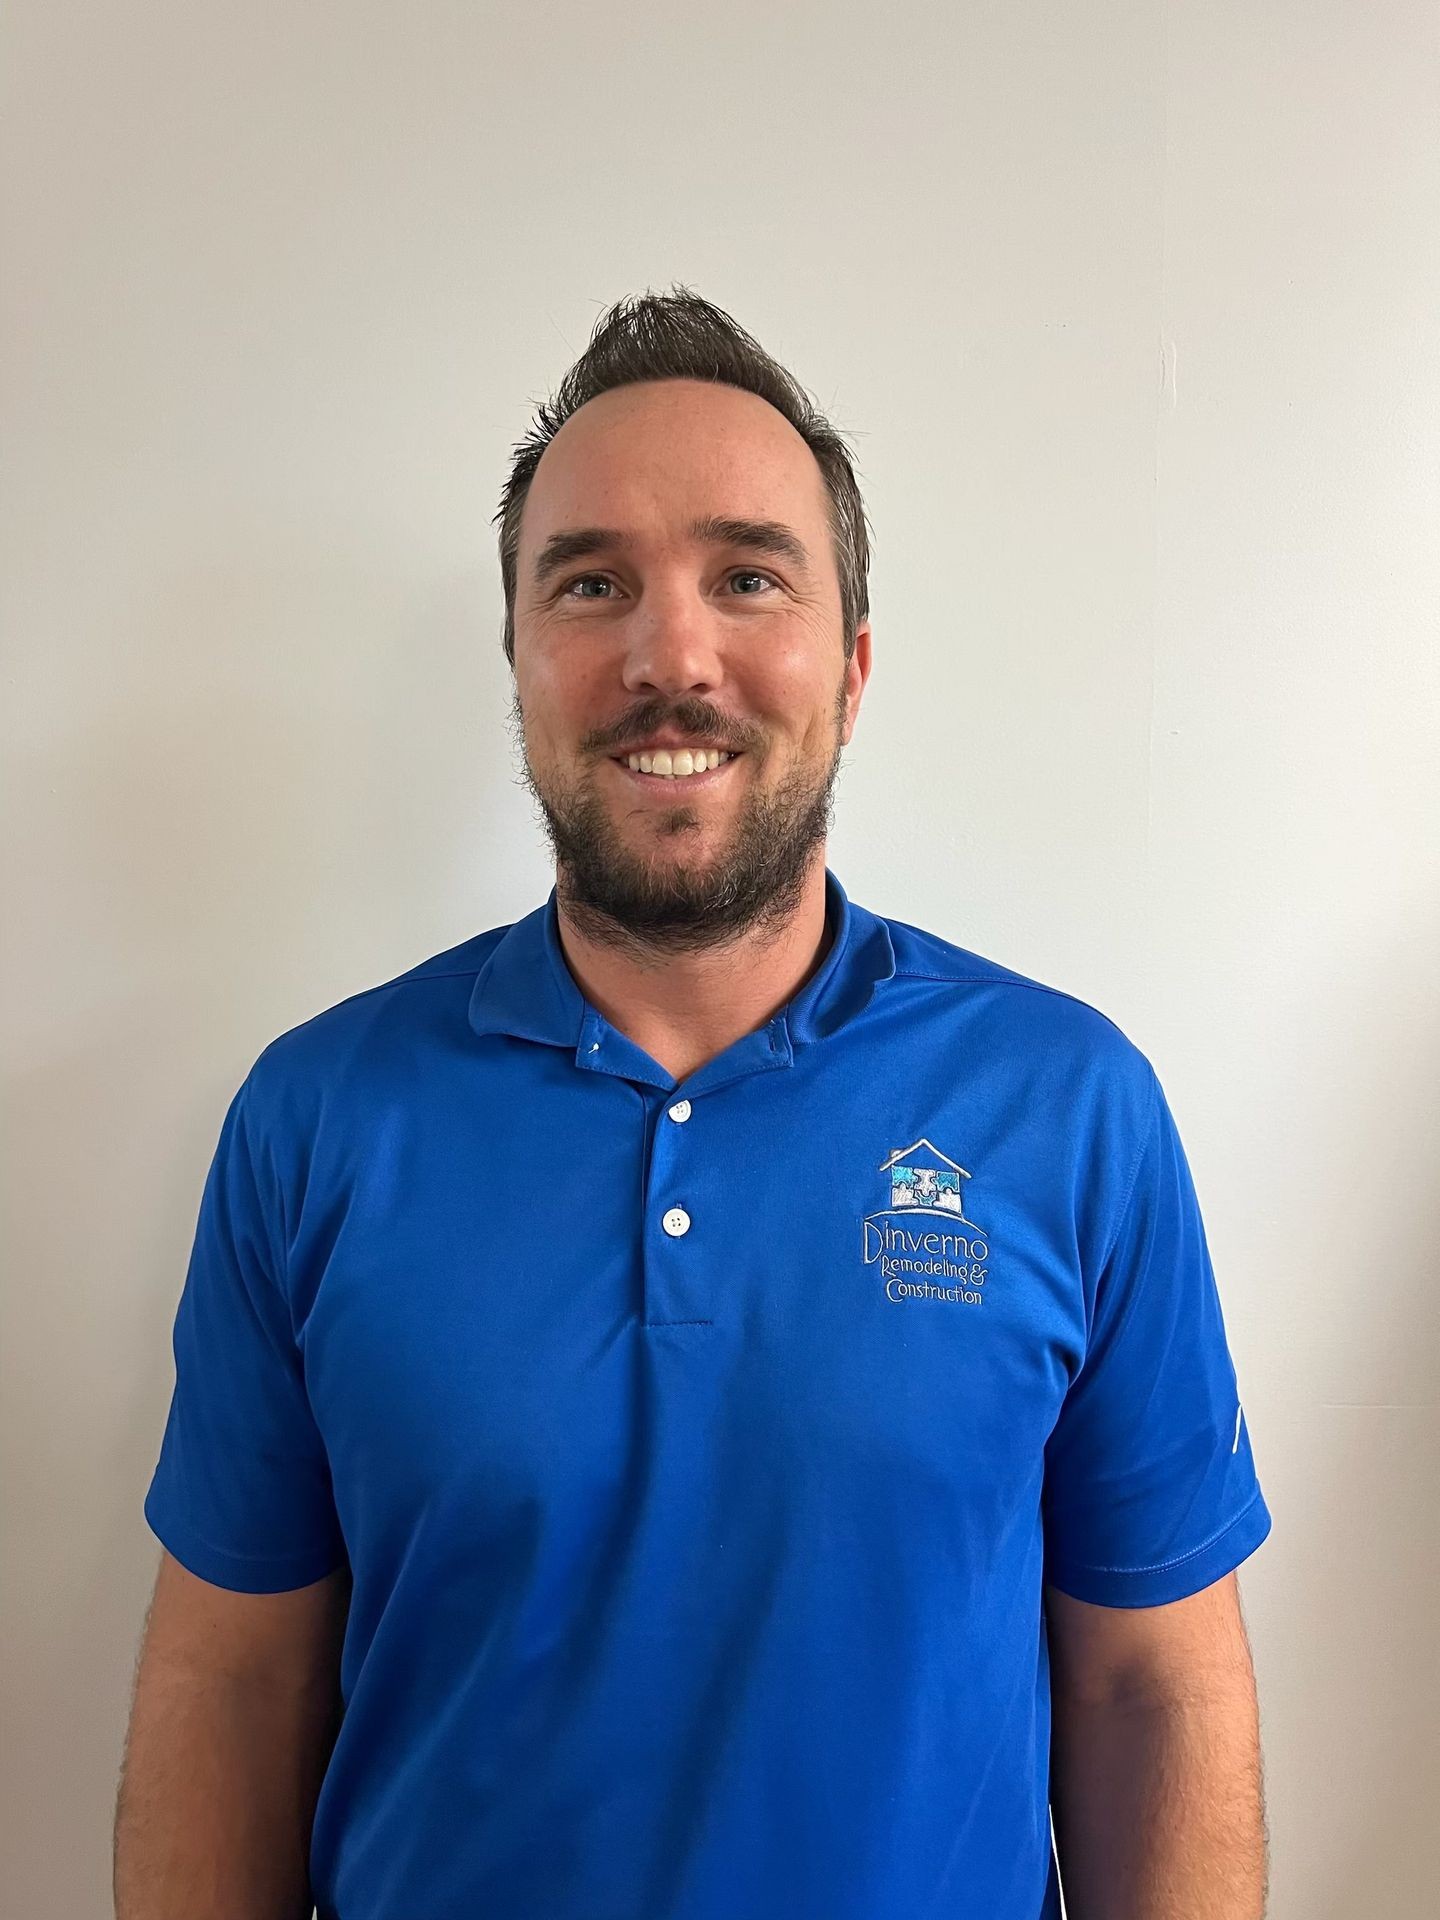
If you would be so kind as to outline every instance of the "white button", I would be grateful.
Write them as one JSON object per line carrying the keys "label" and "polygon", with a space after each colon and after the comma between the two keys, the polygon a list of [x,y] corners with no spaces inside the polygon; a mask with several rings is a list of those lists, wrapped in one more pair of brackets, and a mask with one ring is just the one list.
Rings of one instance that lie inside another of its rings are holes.
{"label": "white button", "polygon": [[688,1099],[683,1099],[668,1108],[668,1116],[677,1123],[682,1123],[689,1118],[692,1110],[691,1104]]}
{"label": "white button", "polygon": [[689,1214],[682,1208],[676,1207],[666,1212],[662,1219],[662,1226],[667,1234],[677,1237],[687,1232],[691,1223]]}

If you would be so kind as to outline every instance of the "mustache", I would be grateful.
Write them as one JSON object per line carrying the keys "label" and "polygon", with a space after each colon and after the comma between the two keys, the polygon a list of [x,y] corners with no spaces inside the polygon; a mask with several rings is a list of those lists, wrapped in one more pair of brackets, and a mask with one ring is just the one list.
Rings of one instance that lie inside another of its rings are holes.
{"label": "mustache", "polygon": [[702,745],[731,746],[744,751],[753,745],[752,730],[706,702],[690,701],[668,708],[651,703],[629,713],[610,727],[590,737],[590,750],[605,753],[617,752],[637,737],[642,739],[669,727]]}

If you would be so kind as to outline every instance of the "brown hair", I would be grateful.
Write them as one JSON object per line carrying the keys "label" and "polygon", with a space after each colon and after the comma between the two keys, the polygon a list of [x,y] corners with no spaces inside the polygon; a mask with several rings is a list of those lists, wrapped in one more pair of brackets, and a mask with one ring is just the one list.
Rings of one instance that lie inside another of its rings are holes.
{"label": "brown hair", "polygon": [[517,558],[523,505],[540,458],[564,422],[585,403],[604,392],[638,382],[676,378],[708,380],[750,391],[777,409],[807,442],[819,466],[829,499],[829,521],[840,586],[845,660],[852,656],[858,625],[868,614],[869,527],[848,448],[839,431],[820,413],[803,387],[725,312],[687,288],[676,284],[668,291],[619,300],[598,319],[586,349],[567,371],[551,401],[540,404],[533,427],[514,449],[511,470],[494,521],[499,523],[499,550],[506,611],[503,649],[513,671]]}

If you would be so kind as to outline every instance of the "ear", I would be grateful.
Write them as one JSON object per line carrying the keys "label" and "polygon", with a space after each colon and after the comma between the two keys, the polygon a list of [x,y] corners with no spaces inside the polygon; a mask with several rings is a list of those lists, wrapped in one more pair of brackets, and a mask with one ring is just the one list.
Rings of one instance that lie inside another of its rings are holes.
{"label": "ear", "polygon": [[868,619],[860,623],[856,632],[855,644],[846,670],[845,689],[847,716],[841,738],[842,745],[849,743],[855,728],[861,699],[870,674],[872,661],[872,626]]}

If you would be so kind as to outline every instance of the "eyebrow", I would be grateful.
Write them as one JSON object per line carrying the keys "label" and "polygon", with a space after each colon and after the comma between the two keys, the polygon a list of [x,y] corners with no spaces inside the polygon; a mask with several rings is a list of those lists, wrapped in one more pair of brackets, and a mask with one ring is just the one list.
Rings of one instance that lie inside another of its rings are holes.
{"label": "eyebrow", "polygon": [[[794,530],[780,522],[709,515],[691,523],[687,531],[691,538],[711,546],[738,547],[784,559],[806,574],[812,570],[808,550]],[[560,530],[548,538],[535,561],[534,578],[537,585],[544,585],[554,574],[574,560],[607,551],[628,551],[634,544],[630,536],[618,530],[595,526]]]}

